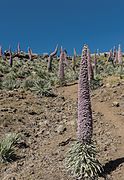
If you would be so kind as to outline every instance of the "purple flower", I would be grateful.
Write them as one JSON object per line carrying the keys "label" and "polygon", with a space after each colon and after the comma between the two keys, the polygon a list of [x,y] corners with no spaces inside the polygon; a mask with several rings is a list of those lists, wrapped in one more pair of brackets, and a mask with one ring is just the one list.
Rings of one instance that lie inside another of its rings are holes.
{"label": "purple flower", "polygon": [[74,56],[72,58],[72,67],[75,72],[76,59],[76,49],[74,47]]}
{"label": "purple flower", "polygon": [[29,60],[32,60],[32,51],[30,47],[29,46],[28,51]]}
{"label": "purple flower", "polygon": [[64,60],[66,65],[68,66],[68,64],[67,53],[65,49],[64,52]]}
{"label": "purple flower", "polygon": [[118,52],[118,63],[121,64],[122,64],[122,56],[121,47],[119,43]]}
{"label": "purple flower", "polygon": [[90,143],[91,141],[93,129],[92,123],[93,124],[92,116],[92,112],[90,98],[89,86],[88,77],[88,68],[86,56],[86,51],[84,51],[84,53],[82,57],[82,60],[80,66],[79,82],[78,85],[78,133],[77,131],[78,136],[78,140],[83,143]]}
{"label": "purple flower", "polygon": [[51,53],[50,54],[48,58],[48,63],[47,67],[48,71],[52,71],[52,63],[53,57],[57,54],[58,50],[58,45],[57,45],[54,51]]}
{"label": "purple flower", "polygon": [[58,77],[59,75],[60,80],[64,80],[64,67],[65,55],[63,50],[60,54],[59,68]]}
{"label": "purple flower", "polygon": [[93,66],[92,68],[91,58],[90,51],[91,50],[87,49],[87,55],[88,69],[88,78],[90,82],[92,79],[94,79]]}
{"label": "purple flower", "polygon": [[13,60],[12,56],[11,47],[9,45],[9,55],[10,53],[9,61],[11,68],[13,65]]}
{"label": "purple flower", "polygon": [[17,54],[19,55],[21,51],[20,50],[20,43],[18,43],[17,50]]}
{"label": "purple flower", "polygon": [[0,46],[0,57],[2,57],[2,46]]}
{"label": "purple flower", "polygon": [[97,56],[95,52],[94,57],[94,69],[96,75],[97,73]]}

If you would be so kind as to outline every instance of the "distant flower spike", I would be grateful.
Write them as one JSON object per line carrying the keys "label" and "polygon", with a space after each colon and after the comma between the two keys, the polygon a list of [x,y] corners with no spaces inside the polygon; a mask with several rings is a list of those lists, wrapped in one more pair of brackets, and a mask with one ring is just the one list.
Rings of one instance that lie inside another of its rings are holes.
{"label": "distant flower spike", "polygon": [[60,48],[60,54],[63,50],[62,45]]}
{"label": "distant flower spike", "polygon": [[113,50],[113,56],[115,59],[116,55],[116,47],[114,45]]}
{"label": "distant flower spike", "polygon": [[28,51],[29,60],[32,60],[32,51],[30,47],[29,46]]}
{"label": "distant flower spike", "polygon": [[65,55],[63,50],[60,55],[59,68],[59,70],[58,75],[61,81],[65,80],[64,79],[64,67]]}
{"label": "distant flower spike", "polygon": [[17,50],[17,54],[19,55],[21,51],[20,48],[20,43],[18,43]]}
{"label": "distant flower spike", "polygon": [[118,52],[118,62],[121,66],[122,62],[122,56],[121,47],[119,43]]}
{"label": "distant flower spike", "polygon": [[0,46],[0,57],[2,57],[2,46]]}
{"label": "distant flower spike", "polygon": [[76,59],[76,49],[74,47],[74,56],[72,58],[72,67],[75,72]]}
{"label": "distant flower spike", "polygon": [[9,45],[9,55],[10,55],[9,59],[10,67],[14,66],[13,65],[13,61],[11,48]]}
{"label": "distant flower spike", "polygon": [[117,64],[118,62],[118,54],[117,49],[114,53],[114,64]]}
{"label": "distant flower spike", "polygon": [[89,81],[93,80],[94,79],[94,75],[93,70],[91,59],[90,51],[91,50],[87,49],[87,56],[88,70],[88,77]]}
{"label": "distant flower spike", "polygon": [[52,63],[53,57],[57,54],[58,50],[58,45],[57,45],[54,51],[51,53],[50,54],[48,58],[48,63],[47,67],[48,71],[52,71]]}
{"label": "distant flower spike", "polygon": [[97,56],[95,52],[94,57],[94,66],[95,74],[97,74]]}
{"label": "distant flower spike", "polygon": [[65,63],[68,67],[68,61],[67,56],[67,52],[68,51],[64,50],[64,57]]}

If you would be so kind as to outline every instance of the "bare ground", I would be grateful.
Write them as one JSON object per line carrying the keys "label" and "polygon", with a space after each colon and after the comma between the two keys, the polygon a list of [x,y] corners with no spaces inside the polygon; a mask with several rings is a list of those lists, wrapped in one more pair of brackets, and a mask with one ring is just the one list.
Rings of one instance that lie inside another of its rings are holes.
{"label": "bare ground", "polygon": [[[23,141],[16,147],[16,154],[18,155],[18,159],[13,162],[5,164],[0,164],[0,179],[3,180],[73,180],[66,171],[64,167],[64,160],[66,153],[70,146],[76,138],[77,103],[77,84],[56,89],[57,91],[58,97],[44,97],[42,98],[35,95],[29,91],[0,91],[0,132],[1,138],[4,137],[5,133],[12,132],[21,133]],[[124,82],[120,83],[115,83],[115,85],[105,87],[105,85],[91,93],[94,124],[94,134],[93,139],[97,142],[97,146],[99,153],[98,157],[100,161],[104,166],[108,179],[113,180],[124,180]],[[101,176],[99,179],[103,179]]]}

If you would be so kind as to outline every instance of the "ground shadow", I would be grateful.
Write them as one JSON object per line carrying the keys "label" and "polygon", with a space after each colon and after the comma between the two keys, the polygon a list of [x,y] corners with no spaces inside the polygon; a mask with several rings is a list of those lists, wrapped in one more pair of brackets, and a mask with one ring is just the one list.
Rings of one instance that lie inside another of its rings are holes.
{"label": "ground shadow", "polygon": [[116,169],[120,164],[124,163],[124,157],[120,158],[117,159],[113,160],[112,160],[105,164],[104,168],[103,166],[104,172],[104,174],[107,175],[114,171],[115,169],[116,171]]}

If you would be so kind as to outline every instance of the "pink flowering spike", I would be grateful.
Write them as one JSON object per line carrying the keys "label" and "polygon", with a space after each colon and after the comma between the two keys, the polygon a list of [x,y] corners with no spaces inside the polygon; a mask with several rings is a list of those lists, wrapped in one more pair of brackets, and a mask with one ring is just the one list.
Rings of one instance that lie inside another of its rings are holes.
{"label": "pink flowering spike", "polygon": [[21,51],[20,48],[20,43],[18,43],[17,50],[17,54],[19,55]]}
{"label": "pink flowering spike", "polygon": [[77,56],[76,53],[76,49],[74,47],[74,56],[76,57]]}
{"label": "pink flowering spike", "polygon": [[97,49],[97,55],[99,58],[100,54],[99,49]]}
{"label": "pink flowering spike", "polygon": [[0,57],[2,57],[2,46],[0,46]]}
{"label": "pink flowering spike", "polygon": [[57,54],[58,50],[58,43],[55,49],[55,50],[49,55],[53,57]]}
{"label": "pink flowering spike", "polygon": [[62,45],[60,48],[60,54],[63,50]]}
{"label": "pink flowering spike", "polygon": [[94,64],[97,65],[97,56],[95,52],[94,57]]}
{"label": "pink flowering spike", "polygon": [[49,56],[48,59],[47,69],[48,71],[52,71],[52,56]]}
{"label": "pink flowering spike", "polygon": [[64,51],[62,51],[60,55],[59,68],[59,70],[58,75],[61,81],[65,80],[64,79],[64,62],[65,58]]}
{"label": "pink flowering spike", "polygon": [[113,52],[114,58],[113,56],[114,60],[114,64],[117,64],[118,60],[118,55],[117,50],[114,50],[114,54]]}
{"label": "pink flowering spike", "polygon": [[32,60],[32,51],[30,47],[29,46],[28,51],[29,60]]}
{"label": "pink flowering spike", "polygon": [[90,50],[88,48],[87,52],[87,56],[88,66],[88,77],[89,81],[93,80],[94,79],[94,75],[93,70],[91,59]]}
{"label": "pink flowering spike", "polygon": [[67,52],[68,51],[64,50],[64,60],[66,65],[68,66],[68,61],[67,56]]}
{"label": "pink flowering spike", "polygon": [[95,52],[94,57],[94,69],[96,75],[97,73],[97,56]]}
{"label": "pink flowering spike", "polygon": [[88,67],[87,63],[86,54],[83,54],[80,66],[79,80],[78,85],[78,123],[77,121],[78,127],[77,133],[78,137],[78,140],[82,143],[90,143],[91,141],[93,130],[93,125],[92,112],[90,98],[89,86],[88,77]]}
{"label": "pink flowering spike", "polygon": [[11,47],[9,47],[9,52],[10,56],[9,59],[10,67],[14,66],[13,65],[13,61],[12,56]]}
{"label": "pink flowering spike", "polygon": [[75,72],[76,59],[76,49],[74,47],[74,56],[72,58],[72,67]]}
{"label": "pink flowering spike", "polygon": [[57,45],[54,51],[54,52],[51,53],[48,58],[48,62],[47,69],[48,71],[52,71],[52,63],[53,57],[57,54],[58,50],[58,45]]}
{"label": "pink flowering spike", "polygon": [[113,54],[111,49],[109,52],[107,61],[110,62],[114,63],[113,62]]}
{"label": "pink flowering spike", "polygon": [[114,45],[113,50],[113,56],[115,59],[116,55],[116,47]]}
{"label": "pink flowering spike", "polygon": [[118,52],[118,62],[121,66],[122,62],[122,56],[121,47],[119,43]]}

